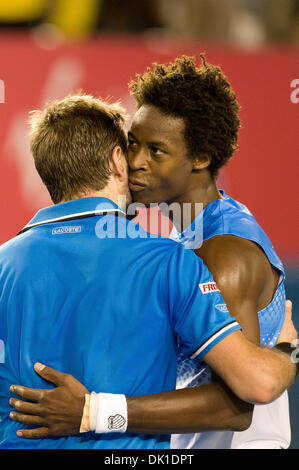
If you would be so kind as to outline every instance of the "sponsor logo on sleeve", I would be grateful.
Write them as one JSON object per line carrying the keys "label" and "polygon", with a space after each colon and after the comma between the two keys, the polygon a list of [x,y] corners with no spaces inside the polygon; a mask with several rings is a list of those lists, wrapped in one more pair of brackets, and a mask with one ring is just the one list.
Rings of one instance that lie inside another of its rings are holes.
{"label": "sponsor logo on sleeve", "polygon": [[206,282],[208,283],[204,283],[198,284],[198,285],[200,289],[203,294],[207,294],[215,292],[220,292],[215,282]]}

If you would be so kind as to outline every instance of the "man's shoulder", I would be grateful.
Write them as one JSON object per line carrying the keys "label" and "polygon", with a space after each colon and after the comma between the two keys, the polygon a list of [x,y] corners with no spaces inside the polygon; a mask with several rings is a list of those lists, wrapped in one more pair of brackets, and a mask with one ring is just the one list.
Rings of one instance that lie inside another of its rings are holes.
{"label": "man's shoulder", "polygon": [[16,236],[1,244],[0,249],[0,259],[3,257],[8,256],[12,251],[17,250],[20,248],[21,244],[20,245],[20,240],[21,236]]}
{"label": "man's shoulder", "polygon": [[153,250],[155,249],[168,252],[177,251],[181,251],[185,249],[182,244],[169,237],[166,237],[159,234],[151,233],[147,232],[143,232],[141,235],[135,238],[130,236],[130,234],[127,234],[126,239],[127,241],[130,240],[129,243],[140,246],[141,249],[148,250]]}
{"label": "man's shoulder", "polygon": [[8,267],[13,265],[16,266],[16,265],[20,266],[21,263],[25,264],[27,260],[31,263],[34,258],[39,251],[40,244],[38,244],[34,236],[32,236],[32,233],[27,232],[17,236],[7,241],[0,246],[0,265]]}
{"label": "man's shoulder", "polygon": [[235,200],[227,196],[225,198],[214,201],[215,205],[211,204],[210,209],[204,211],[204,239],[207,240],[216,235],[229,235],[238,237],[247,240],[253,241],[262,246],[264,245],[271,244],[270,240],[262,227],[248,208],[240,202]]}
{"label": "man's shoulder", "polygon": [[208,239],[204,241],[202,245],[199,249],[202,253],[208,253],[212,255],[216,258],[220,252],[222,256],[236,256],[244,258],[255,253],[260,253],[261,251],[260,247],[256,243],[251,240],[237,235],[229,234],[223,233],[225,234],[217,234]]}
{"label": "man's shoulder", "polygon": [[266,267],[269,267],[269,261],[261,248],[257,244],[250,240],[240,237],[232,235],[217,235],[205,241],[200,249],[196,250],[196,254],[202,258],[204,262],[211,271],[215,277],[222,278],[238,279],[255,277],[259,272],[263,275]]}
{"label": "man's shoulder", "polygon": [[200,273],[203,268],[203,263],[201,259],[195,255],[193,250],[186,247],[181,243],[179,243],[169,238],[158,236],[159,237],[152,238],[140,239],[137,244],[133,241],[135,248],[134,253],[138,255],[139,259],[142,259],[144,254],[144,259],[148,259],[151,265],[159,272],[164,272],[165,268],[167,271],[167,276],[173,279],[176,277],[192,276]]}

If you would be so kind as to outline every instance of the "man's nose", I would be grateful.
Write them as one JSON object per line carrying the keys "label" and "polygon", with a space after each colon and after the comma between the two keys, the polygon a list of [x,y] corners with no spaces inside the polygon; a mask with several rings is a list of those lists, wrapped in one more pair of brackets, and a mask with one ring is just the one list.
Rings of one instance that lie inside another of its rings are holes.
{"label": "man's nose", "polygon": [[147,153],[142,150],[137,151],[139,152],[129,152],[128,155],[128,159],[129,169],[132,171],[143,169],[145,170],[147,167],[147,159],[146,154]]}

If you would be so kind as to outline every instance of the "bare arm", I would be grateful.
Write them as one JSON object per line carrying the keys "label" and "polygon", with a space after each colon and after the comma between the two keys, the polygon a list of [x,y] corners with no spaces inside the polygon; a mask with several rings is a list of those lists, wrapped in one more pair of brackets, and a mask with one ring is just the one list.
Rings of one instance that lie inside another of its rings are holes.
{"label": "bare arm", "polygon": [[[243,342],[245,338],[239,335],[242,340],[234,347],[235,336],[230,337],[230,345],[226,349],[226,342],[222,342],[221,346],[208,353],[205,360],[224,380],[237,395],[248,402],[257,403],[267,403],[278,397],[294,380],[294,365],[277,351],[270,351],[264,348],[261,356],[261,350],[252,343],[259,344],[260,340],[259,324],[257,312],[265,307],[271,302],[279,280],[279,275],[270,264],[263,251],[253,242],[234,236],[218,236],[208,240],[198,252],[212,273],[231,314],[235,316],[242,327],[244,335],[253,343]],[[232,354],[233,349],[238,354]],[[223,360],[218,361],[221,355]],[[251,364],[255,364],[254,369]],[[244,374],[245,369],[248,373]]]}
{"label": "bare arm", "polygon": [[128,411],[128,431],[132,432],[147,433],[188,433],[209,431],[216,430],[223,430],[242,431],[248,428],[251,421],[252,405],[241,400],[235,395],[230,392],[225,384],[218,378],[213,383],[206,385],[168,392],[153,395],[134,397],[127,397]]}
{"label": "bare arm", "polygon": [[[132,431],[138,429],[147,422],[155,423],[155,430],[160,429],[168,424],[170,432],[201,432],[205,430],[220,429],[243,430],[250,426],[253,410],[253,405],[240,400],[214,372],[212,384],[173,393],[161,394],[149,397],[129,397],[128,401],[129,419],[129,427]],[[263,289],[265,269],[272,278],[271,268],[265,256],[260,253],[260,249],[250,242],[233,237],[220,236],[212,239],[204,243],[202,247],[196,254],[201,257],[211,272],[224,298],[231,314],[235,316],[242,327],[246,337],[259,345],[259,325],[257,313],[260,293]],[[276,287],[274,281],[269,302]],[[147,415],[147,410],[151,410],[155,414]]]}
{"label": "bare arm", "polygon": [[[162,394],[134,397],[127,397],[128,409],[128,432],[151,433],[170,433],[204,431],[216,429],[223,429],[244,430],[248,425],[246,416],[250,411],[246,404],[229,393],[225,395],[228,391],[226,386],[218,382],[206,386],[168,392]],[[11,418],[23,424],[39,426],[35,429],[18,430],[17,434],[26,438],[39,438],[51,436],[59,436],[75,434],[79,431],[84,405],[84,396],[88,392],[84,386],[69,374],[63,374],[49,367],[39,369],[35,365],[35,369],[41,377],[56,384],[56,388],[49,390],[37,390],[17,385],[10,388],[12,392],[29,401],[12,398],[9,403],[19,412],[14,411]],[[254,347],[254,354],[259,351],[258,361],[265,355],[266,368],[272,363],[274,355],[278,362],[274,367],[284,365],[287,369],[291,363],[291,369],[294,373],[289,377],[291,383],[295,376],[295,366],[291,361],[289,355],[278,351],[264,350],[247,341],[242,333],[237,331],[228,336],[219,344],[223,343],[226,339],[233,338],[232,349],[248,344]],[[295,335],[291,327],[290,332],[284,337],[284,341],[293,341]],[[241,387],[241,393],[248,395],[248,390],[243,388],[237,380],[236,388]],[[258,398],[261,402],[270,398],[264,394]],[[254,363],[249,366],[249,371],[256,368]],[[253,394],[260,394],[260,390],[253,390]],[[232,360],[234,363],[235,351],[232,351]],[[228,341],[224,348],[231,349]],[[270,387],[270,395],[274,391]],[[248,372],[245,364],[245,374]]]}
{"label": "bare arm", "polygon": [[[294,381],[294,367],[287,356],[274,358],[272,351],[268,359],[266,349],[261,363],[260,349],[244,341],[244,351],[238,348],[243,344],[238,337],[234,348],[232,344],[232,338],[228,337],[228,347],[221,343],[221,351],[212,350],[205,358],[206,362],[226,380],[235,393],[217,376],[213,373],[213,384],[178,392],[146,397],[128,398],[129,426],[132,431],[140,428],[144,432],[146,422],[155,423],[158,429],[172,423],[171,432],[190,432],[191,426],[193,432],[215,429],[244,430],[250,425],[254,406],[237,398],[236,394],[249,401],[262,403],[271,401],[274,396],[278,395]],[[197,253],[203,260],[213,275],[231,314],[235,316],[242,327],[244,335],[253,343],[259,344],[260,336],[258,316],[257,312],[270,303],[277,286],[279,278],[262,251],[252,242],[232,236],[219,236],[205,242]],[[250,367],[255,361],[259,368]],[[295,331],[291,332],[293,339],[297,336]],[[292,307],[288,306],[289,319]],[[146,410],[155,411],[151,415]],[[236,369],[232,375],[232,367]],[[245,359],[239,360],[239,355]],[[275,369],[278,373],[272,374]]]}
{"label": "bare arm", "polygon": [[233,333],[215,346],[212,350],[208,352],[205,358],[206,362],[218,373],[232,390],[242,399],[251,403],[262,404],[270,403],[277,398],[287,389],[291,386],[295,379],[296,375],[296,365],[293,363],[288,355],[275,349],[260,348],[252,343],[248,342],[242,333],[238,331]]}
{"label": "bare arm", "polygon": [[[206,386],[165,393],[139,397],[127,397],[129,425],[128,431],[146,433],[175,433],[201,431],[219,429],[244,430],[250,425],[252,406],[238,399],[219,378],[215,383]],[[270,360],[267,356],[267,352],[246,341],[240,333],[234,341],[234,348],[238,354],[231,354],[230,345],[226,353],[230,358],[223,367],[223,350],[219,352],[221,358],[220,363],[210,350],[206,358],[214,368],[224,375],[236,392],[242,395],[251,401],[265,402],[273,400],[272,393],[278,393],[277,389],[273,390],[272,385],[273,374],[271,369],[273,365],[281,371],[285,368],[290,374],[287,379],[283,371],[285,384],[280,384],[280,388],[293,381],[295,368],[287,355],[278,352],[273,360],[274,353],[270,351]],[[255,283],[249,290],[249,281],[256,279],[259,293],[261,280],[256,272],[254,277],[251,269],[244,269],[244,264],[240,263],[237,270],[238,252],[236,257],[228,256],[233,265],[234,276],[224,276],[224,270],[228,265],[226,258],[222,260],[222,271],[217,265],[217,270],[220,274],[218,281],[221,285],[221,290],[230,308],[236,316],[240,312],[238,319],[249,337],[258,342],[259,332],[256,309],[245,294],[255,288]],[[254,362],[245,364],[238,359],[240,345],[245,350],[241,353],[245,355],[251,354],[257,354],[256,360],[263,361],[256,375]],[[56,403],[65,408],[61,412],[64,416],[75,412],[68,405],[67,400],[57,400]],[[271,366],[265,372],[270,375],[271,380],[267,381],[266,391],[262,396],[259,383],[264,390],[264,366]],[[43,392],[42,396],[48,399],[58,395],[60,386],[53,390]],[[49,380],[53,379],[55,384],[55,375],[50,368],[46,368],[41,375]],[[244,381],[250,382],[249,388],[256,395],[248,396],[247,386],[242,386],[242,381],[237,375],[244,377],[244,371],[245,375]],[[81,412],[77,413],[77,426],[79,430],[83,405],[82,398],[78,408]],[[250,249],[245,264],[247,268],[251,267],[249,260],[256,261]],[[29,398],[25,387],[17,387],[24,398]],[[65,428],[60,426],[58,435],[64,435],[67,429],[67,421],[64,421]],[[233,366],[240,369],[238,374],[232,372],[230,367],[236,360],[237,355],[237,363]],[[17,419],[26,424],[30,424],[30,416],[23,415],[25,420]],[[285,340],[292,341],[295,337],[292,331]],[[64,389],[64,393],[68,392],[67,387],[73,388],[70,379],[68,384]],[[35,430],[27,431],[28,437],[34,437]],[[250,278],[242,276],[247,270],[252,274]],[[257,387],[252,389],[251,380],[257,382]],[[47,413],[46,409],[47,405],[43,404],[43,414]],[[206,258],[206,263],[211,270],[212,266]],[[21,406],[15,408],[21,411],[26,411]],[[46,374],[51,370],[51,378]],[[248,345],[254,349],[247,350]],[[251,374],[246,372],[246,366]],[[220,255],[215,258],[221,260]],[[240,295],[235,294],[240,291]],[[54,425],[52,420],[52,430]]]}

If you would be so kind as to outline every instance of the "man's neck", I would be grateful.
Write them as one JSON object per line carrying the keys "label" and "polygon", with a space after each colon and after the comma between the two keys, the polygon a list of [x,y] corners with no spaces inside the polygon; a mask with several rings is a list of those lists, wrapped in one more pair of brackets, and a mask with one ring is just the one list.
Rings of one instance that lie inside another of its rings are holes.
{"label": "man's neck", "polygon": [[[108,199],[117,205],[121,207],[121,209],[125,210],[127,201],[126,199],[126,195],[122,195],[122,196],[114,191],[111,191],[104,190],[100,191],[93,191],[81,193],[79,195],[72,197],[71,201],[72,200],[77,200],[77,199],[93,197],[96,198],[103,198]],[[67,202],[65,201],[60,201],[63,202]],[[124,207],[121,206],[124,205]]]}
{"label": "man's neck", "polygon": [[200,213],[205,207],[213,201],[222,198],[221,194],[218,189],[216,184],[216,180],[210,176],[209,172],[201,172],[200,174],[196,173],[193,174],[190,179],[190,183],[186,192],[179,197],[174,202],[180,204],[181,220],[173,220],[173,222],[179,231],[184,231],[190,224]]}

